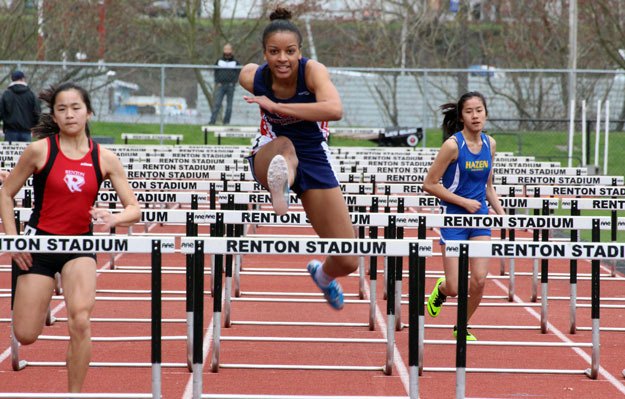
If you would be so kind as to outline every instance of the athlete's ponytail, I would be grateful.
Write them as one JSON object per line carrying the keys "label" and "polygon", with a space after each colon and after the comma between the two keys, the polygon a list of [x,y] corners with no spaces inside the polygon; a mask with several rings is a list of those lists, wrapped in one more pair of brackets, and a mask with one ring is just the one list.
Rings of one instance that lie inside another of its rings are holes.
{"label": "athlete's ponytail", "polygon": [[[93,111],[89,94],[84,88],[72,82],[67,82],[57,85],[53,85],[48,88],[43,90],[39,93],[39,97],[45,104],[48,108],[48,112],[42,113],[37,124],[32,130],[33,135],[38,139],[54,135],[59,133],[60,129],[53,117],[54,108],[58,94],[64,91],[71,90],[76,90],[80,95],[89,113],[93,114]],[[90,137],[90,128],[87,122],[85,129],[87,137]]]}
{"label": "athlete's ponytail", "polygon": [[442,130],[443,134],[443,142],[445,141],[455,133],[462,129],[463,127],[462,123],[459,121],[457,105],[456,103],[447,103],[440,106],[443,114]]}

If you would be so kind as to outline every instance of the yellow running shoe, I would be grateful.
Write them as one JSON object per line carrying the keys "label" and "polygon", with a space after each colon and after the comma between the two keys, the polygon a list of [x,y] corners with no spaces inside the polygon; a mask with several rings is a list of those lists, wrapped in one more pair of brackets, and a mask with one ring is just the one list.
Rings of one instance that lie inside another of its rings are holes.
{"label": "yellow running shoe", "polygon": [[[470,332],[468,326],[467,328],[466,341],[477,341],[477,338]],[[454,326],[453,329],[453,334],[454,338],[457,338],[457,326]]]}
{"label": "yellow running shoe", "polygon": [[443,304],[446,300],[446,296],[439,292],[439,287],[441,283],[445,281],[445,277],[440,277],[437,281],[433,290],[428,299],[427,308],[428,312],[431,317],[437,317],[441,310]]}

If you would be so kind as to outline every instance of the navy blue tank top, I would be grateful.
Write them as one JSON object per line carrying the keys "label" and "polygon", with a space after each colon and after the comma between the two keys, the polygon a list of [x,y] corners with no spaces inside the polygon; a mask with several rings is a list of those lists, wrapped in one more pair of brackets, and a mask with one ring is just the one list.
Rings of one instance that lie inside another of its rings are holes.
{"label": "navy blue tank top", "polygon": [[[302,120],[295,117],[273,113],[261,108],[261,120],[260,131],[261,135],[273,138],[281,136],[288,137],[296,145],[317,145],[321,142],[327,140],[328,134],[328,121],[323,121],[315,122]],[[316,102],[316,96],[307,88],[305,80],[305,72],[308,59],[303,57],[299,61],[296,92],[293,97],[286,99],[277,98],[274,94],[271,87],[271,73],[266,63],[258,67],[254,78],[253,93],[256,96],[265,96],[277,103],[309,103]]]}

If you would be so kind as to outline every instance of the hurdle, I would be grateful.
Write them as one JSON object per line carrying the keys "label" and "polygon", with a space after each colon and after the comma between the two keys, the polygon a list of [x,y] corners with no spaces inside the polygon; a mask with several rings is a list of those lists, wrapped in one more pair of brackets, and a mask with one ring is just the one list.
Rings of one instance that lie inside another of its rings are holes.
{"label": "hurdle", "polygon": [[[527,215],[459,215],[427,214],[425,215],[398,215],[396,220],[397,226],[414,226],[419,225],[431,227],[480,227],[503,228],[521,228],[530,227],[544,230],[556,228],[562,228],[563,225],[578,229],[591,229],[598,232],[600,226],[610,228],[610,219],[606,217],[601,218],[583,216],[569,217],[549,216],[538,218]],[[548,263],[545,258],[541,256],[544,263],[541,277],[542,283],[541,312],[540,328],[542,333],[547,333],[548,315],[548,297],[547,293],[548,281]],[[423,285],[418,293],[419,303],[411,303],[415,294],[410,294],[410,301],[402,303],[409,305],[410,316],[418,312],[419,326],[425,326],[424,297],[425,288]],[[530,248],[538,248],[544,242],[521,242],[514,241],[497,243],[500,245],[515,244],[526,246]],[[449,340],[429,341],[423,340],[424,335],[420,334],[418,344],[422,354],[425,343],[440,344],[449,344]],[[421,284],[425,285],[425,269],[418,269],[421,274]],[[419,361],[419,371],[424,372],[422,357]],[[434,371],[449,371],[445,369],[428,369]],[[484,340],[476,345],[485,345]],[[491,328],[506,328],[501,326],[494,326]],[[508,345],[519,345],[519,343],[511,343]],[[485,302],[480,306],[489,306]],[[458,299],[458,307],[462,305]],[[416,305],[418,310],[413,310]],[[531,345],[543,345],[537,343]]]}
{"label": "hurdle", "polygon": [[[202,211],[194,212],[195,223],[201,224],[206,223],[214,223],[216,227],[213,236],[225,235],[228,225],[239,225],[262,222],[267,225],[310,226],[305,213],[301,212],[290,212],[286,215],[278,216],[272,212],[252,211],[225,211]],[[230,303],[233,299],[231,287],[233,276],[232,260],[226,259],[224,309],[223,314],[225,327],[229,327],[231,323]],[[392,222],[394,215],[382,214],[374,214],[364,215],[354,214],[354,224],[364,226],[381,226],[388,227]],[[369,322],[365,324],[358,324],[358,326],[368,326],[370,330],[374,330],[375,320],[375,288],[376,282],[375,271],[371,273],[371,286]],[[322,300],[299,299],[298,302],[317,302]],[[215,269],[212,277],[217,277],[218,273]],[[233,236],[234,230],[229,230],[229,236]],[[360,274],[358,279],[364,279],[364,274]],[[360,281],[358,285],[362,286],[364,282]],[[235,194],[227,194],[232,198]],[[308,273],[300,275],[308,277]],[[348,303],[353,302],[347,299]],[[216,287],[213,292],[217,292]]]}
{"label": "hurdle", "polygon": [[121,139],[124,140],[124,144],[128,144],[128,140],[153,141],[160,141],[161,145],[164,140],[175,141],[178,145],[182,140],[184,135],[178,134],[163,134],[141,133],[121,133]]}
{"label": "hurdle", "polygon": [[[68,252],[79,253],[107,253],[113,251],[119,252],[150,253],[152,264],[152,278],[151,282],[152,300],[151,309],[152,313],[151,334],[151,363],[127,363],[121,364],[98,362],[90,363],[90,366],[118,366],[123,367],[152,366],[152,397],[161,398],[161,369],[162,365],[161,342],[161,253],[175,253],[175,242],[173,238],[165,237],[155,238],[110,236],[106,237],[76,236],[0,236],[0,251],[24,251],[32,253]],[[66,362],[41,362],[21,360],[19,356],[19,344],[13,332],[13,323],[11,323],[11,349],[12,367],[15,372],[21,370],[29,365],[38,366],[64,366]],[[11,312],[13,312],[15,282],[17,278],[17,265],[13,261],[12,270],[12,289]],[[119,396],[123,397],[135,397],[133,396]]]}
{"label": "hurdle", "polygon": [[227,137],[234,138],[248,138],[252,139],[256,137],[260,132],[260,127],[248,126],[235,127],[225,126],[206,125],[201,127],[201,129],[204,135],[204,144],[207,145],[208,143],[208,136],[209,132],[213,132],[217,140],[217,145],[222,145],[221,141],[222,137],[227,138]]}
{"label": "hurdle", "polygon": [[[463,398],[466,384],[466,372],[471,370],[466,367],[466,347],[467,343],[464,337],[466,333],[466,314],[468,261],[469,257],[495,257],[508,256],[520,258],[530,258],[537,255],[551,259],[566,259],[583,258],[592,260],[592,343],[588,345],[577,344],[579,346],[592,347],[591,362],[591,368],[584,370],[541,370],[548,373],[567,373],[584,374],[592,379],[596,379],[598,375],[600,354],[600,320],[599,291],[600,287],[599,270],[600,260],[610,258],[625,259],[625,244],[601,243],[555,243],[543,242],[529,245],[525,243],[514,242],[504,243],[497,243],[485,241],[449,241],[446,248],[448,256],[460,257],[459,282],[459,301],[465,305],[458,307],[458,333],[456,357],[456,376],[457,398]],[[505,372],[527,372],[530,370],[512,369]]]}
{"label": "hurdle", "polygon": [[[387,303],[388,328],[387,339],[330,339],[271,337],[262,338],[238,337],[221,337],[220,323],[221,301],[218,296],[221,288],[217,291],[219,284],[215,283],[216,288],[213,312],[213,351],[210,370],[217,372],[219,368],[250,368],[355,370],[382,371],[386,374],[392,374],[393,350],[395,344],[394,335],[394,296],[391,294]],[[297,254],[336,256],[354,255],[367,256],[373,255],[400,256],[408,256],[412,264],[416,265],[417,257],[431,256],[432,246],[429,241],[408,239],[400,240],[371,240],[355,239],[351,240],[341,239],[307,239],[284,237],[279,237],[272,239],[255,239],[219,237],[201,238],[188,237],[181,240],[181,252],[186,253],[195,253],[197,260],[202,259],[205,252],[217,254],[215,261],[215,277],[220,278],[223,255],[250,254],[292,255]],[[245,364],[228,364],[220,363],[220,341],[245,340],[251,341],[342,343],[340,342],[381,343],[386,343],[386,363],[383,367],[373,366],[273,365]],[[194,362],[194,385],[196,372],[201,374],[202,362]],[[197,336],[194,342],[194,351],[201,351],[201,340]],[[196,314],[195,327],[201,329],[202,317]],[[194,304],[200,305],[203,301],[197,295]],[[199,288],[196,292],[202,292]],[[201,385],[201,377],[198,381]]]}

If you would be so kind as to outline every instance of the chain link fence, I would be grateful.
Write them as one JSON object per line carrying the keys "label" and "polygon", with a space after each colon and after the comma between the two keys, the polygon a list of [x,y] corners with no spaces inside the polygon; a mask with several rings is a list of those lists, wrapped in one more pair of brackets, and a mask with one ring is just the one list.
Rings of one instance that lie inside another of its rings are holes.
{"label": "chain link fence", "polygon": [[[474,90],[482,92],[488,100],[489,120],[485,129],[497,139],[500,149],[547,160],[562,161],[564,165],[570,160],[574,166],[591,164],[607,174],[624,173],[616,159],[625,147],[625,72],[596,70],[516,70],[490,69],[483,70],[445,69],[402,69],[329,68],[332,79],[342,97],[344,108],[344,119],[330,125],[340,127],[424,127],[426,134],[422,145],[439,146],[442,138],[439,127],[443,117],[438,108],[443,103],[456,101],[460,94]],[[163,124],[207,124],[210,119],[214,84],[214,66],[102,63],[2,61],[0,71],[0,84],[8,86],[10,71],[16,68],[23,70],[31,87],[36,92],[51,84],[72,79],[90,91],[97,120],[136,123],[152,123]],[[236,86],[231,125],[258,125],[259,110],[243,100],[244,90]],[[568,136],[570,125],[569,79],[574,79],[576,94],[573,151],[569,153]],[[605,118],[609,116],[609,161],[607,170],[603,170],[606,128]],[[582,131],[586,131],[586,139],[582,140]]]}

